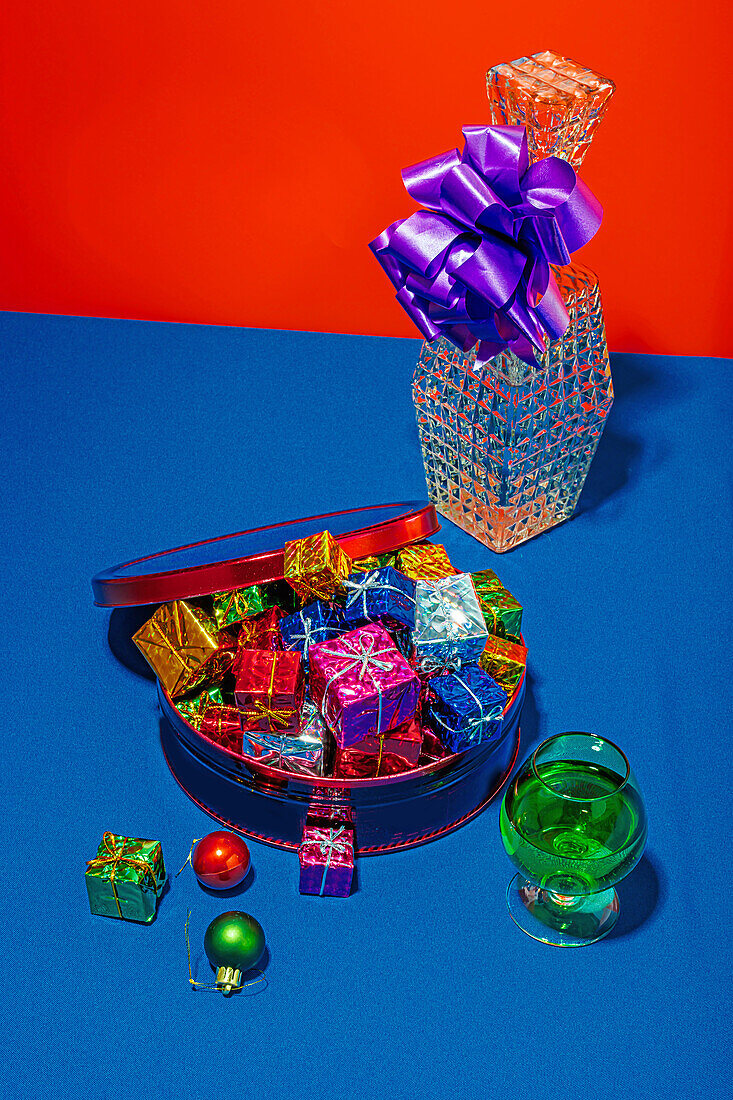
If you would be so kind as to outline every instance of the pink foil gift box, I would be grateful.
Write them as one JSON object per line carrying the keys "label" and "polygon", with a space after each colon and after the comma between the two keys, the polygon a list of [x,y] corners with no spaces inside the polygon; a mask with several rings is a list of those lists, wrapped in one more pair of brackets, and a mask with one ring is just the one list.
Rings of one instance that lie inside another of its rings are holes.
{"label": "pink foil gift box", "polygon": [[[398,758],[406,767],[416,765],[421,752],[423,737],[423,733],[420,723],[414,718],[397,728],[390,729],[379,735],[369,735],[360,742],[347,749],[336,748],[336,758],[344,760],[353,752],[377,758],[391,756]],[[382,774],[379,770],[376,774]]]}
{"label": "pink foil gift box", "polygon": [[299,851],[300,869],[300,893],[321,896],[348,897],[351,891],[354,868],[354,841],[352,827],[340,821],[318,822],[308,819]]}
{"label": "pink foil gift box", "polygon": [[380,734],[404,724],[415,716],[421,688],[419,677],[399,652],[387,631],[378,624],[369,624],[346,633],[332,640],[311,645],[309,653],[311,697],[319,708],[339,747],[347,748],[370,738],[379,739]]}

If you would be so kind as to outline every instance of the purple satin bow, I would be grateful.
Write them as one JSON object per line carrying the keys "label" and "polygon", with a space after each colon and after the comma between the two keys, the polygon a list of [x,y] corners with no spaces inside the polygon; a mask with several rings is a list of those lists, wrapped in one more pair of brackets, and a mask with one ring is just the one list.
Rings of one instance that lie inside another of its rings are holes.
{"label": "purple satin bow", "polygon": [[571,254],[591,239],[601,224],[602,207],[568,162],[553,156],[529,165],[526,132],[521,126],[466,126],[463,154],[454,149],[402,170],[406,190],[423,208],[394,223],[369,245],[397,291],[397,299],[428,341],[442,335],[465,353],[479,342],[477,357],[483,362],[507,348],[534,365],[534,348],[544,351],[546,337],[554,341],[565,333],[569,319],[549,264],[568,264]]}

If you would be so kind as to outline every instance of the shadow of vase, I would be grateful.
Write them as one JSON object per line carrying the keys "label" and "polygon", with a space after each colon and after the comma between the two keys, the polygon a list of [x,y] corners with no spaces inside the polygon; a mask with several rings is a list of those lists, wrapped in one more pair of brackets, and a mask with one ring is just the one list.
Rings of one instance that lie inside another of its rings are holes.
{"label": "shadow of vase", "polygon": [[611,368],[614,387],[614,401],[595,455],[591,464],[574,514],[578,517],[597,509],[601,504],[633,481],[643,450],[643,439],[621,432],[620,423],[628,423],[629,417],[623,415],[625,408],[645,393],[662,389],[661,383],[652,369],[653,357],[614,353],[611,357]]}

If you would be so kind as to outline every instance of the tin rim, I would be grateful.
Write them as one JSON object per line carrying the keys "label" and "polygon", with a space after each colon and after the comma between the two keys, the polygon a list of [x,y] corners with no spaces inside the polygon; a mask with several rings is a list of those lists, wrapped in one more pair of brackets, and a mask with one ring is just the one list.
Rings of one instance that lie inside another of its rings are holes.
{"label": "tin rim", "polygon": [[[328,521],[343,517],[365,515],[384,509],[403,509],[396,516],[335,535],[335,539],[351,558],[358,558],[390,551],[428,537],[441,529],[434,506],[423,501],[403,501],[346,510],[281,522],[196,542],[140,557],[99,572],[92,580],[95,605],[106,607],[131,607],[210,595],[216,592],[282,580],[284,573],[284,546],[253,554],[200,563],[172,569],[165,569],[166,559],[177,553],[210,550],[220,544],[223,553],[234,540],[298,525],[313,524],[313,533],[328,528]],[[129,573],[133,567],[151,563],[160,560],[162,569],[154,572]]]}
{"label": "tin rim", "polygon": [[[194,743],[199,740],[205,743],[210,758],[222,757],[221,766],[229,759],[239,767],[243,767],[255,776],[276,781],[288,780],[314,787],[340,792],[355,787],[362,789],[372,786],[382,789],[391,781],[422,776],[427,777],[454,762],[463,753],[453,753],[439,759],[395,774],[378,777],[352,777],[342,778],[311,775],[293,772],[261,763],[220,744],[192,726],[176,708],[171,697],[158,681],[158,693],[163,715],[177,733],[176,726],[181,725],[193,736]],[[518,702],[523,702],[526,673],[525,669],[512,695],[503,709],[504,718],[510,718]]]}

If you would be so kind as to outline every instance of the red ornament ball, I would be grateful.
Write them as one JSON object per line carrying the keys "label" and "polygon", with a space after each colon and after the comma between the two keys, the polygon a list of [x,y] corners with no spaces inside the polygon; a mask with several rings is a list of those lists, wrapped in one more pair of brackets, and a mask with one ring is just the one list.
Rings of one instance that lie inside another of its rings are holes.
{"label": "red ornament ball", "polygon": [[250,864],[250,855],[247,845],[240,836],[231,831],[214,831],[200,840],[195,847],[191,860],[193,869],[200,883],[208,889],[223,890],[234,888],[244,880],[248,872]]}

